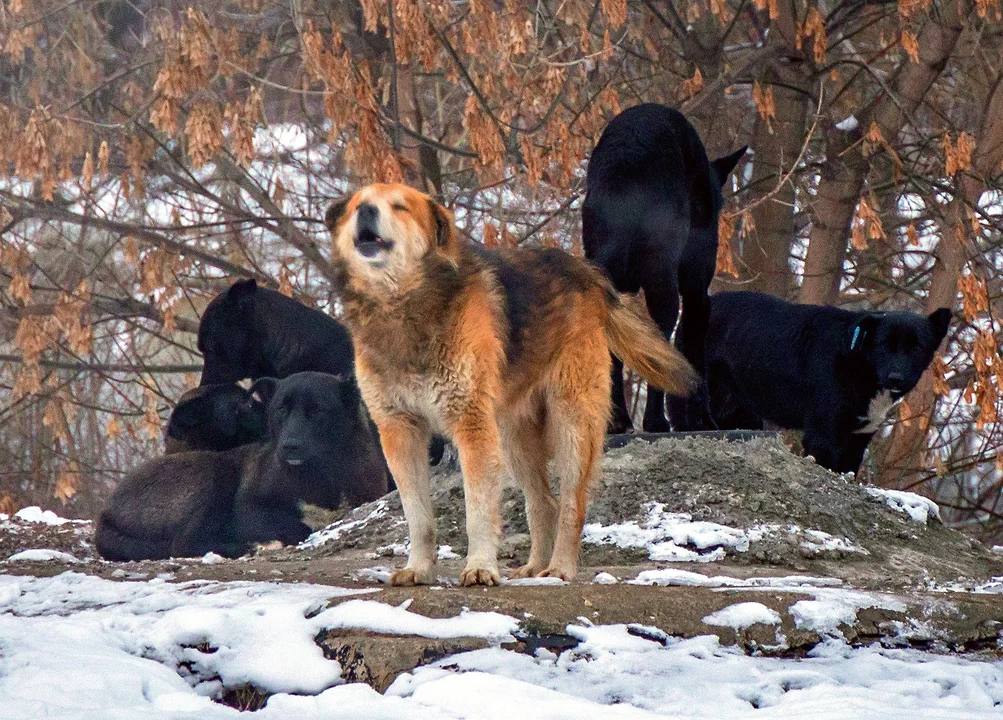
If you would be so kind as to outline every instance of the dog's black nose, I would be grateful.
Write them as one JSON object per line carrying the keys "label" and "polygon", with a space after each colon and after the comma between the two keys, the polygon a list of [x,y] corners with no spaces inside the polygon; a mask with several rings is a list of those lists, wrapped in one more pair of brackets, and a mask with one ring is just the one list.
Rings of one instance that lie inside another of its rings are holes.
{"label": "dog's black nose", "polygon": [[377,220],[379,212],[376,206],[368,203],[361,203],[357,209],[357,220],[360,225],[367,225],[373,223]]}

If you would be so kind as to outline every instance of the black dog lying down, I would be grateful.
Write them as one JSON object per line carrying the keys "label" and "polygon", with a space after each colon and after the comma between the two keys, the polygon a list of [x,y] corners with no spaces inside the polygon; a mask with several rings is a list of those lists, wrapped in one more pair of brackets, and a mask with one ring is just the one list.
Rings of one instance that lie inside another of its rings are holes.
{"label": "black dog lying down", "polygon": [[[604,269],[619,292],[636,293],[643,288],[648,312],[668,340],[676,327],[681,294],[683,302],[682,314],[676,334],[676,345],[702,377],[705,373],[704,342],[708,319],[708,287],[714,275],[718,242],[718,216],[723,203],[721,188],[747,148],[710,162],[697,131],[680,112],[659,104],[646,103],[626,109],[606,126],[588,162],[587,191],[581,214],[585,256]],[[694,429],[707,420],[707,392],[703,385],[691,399],[672,398],[669,404],[674,430]],[[622,362],[614,357],[612,372],[612,415],[608,432],[621,433],[632,427],[624,397]],[[649,387],[643,422],[644,431],[663,432],[668,430],[663,392]]]}
{"label": "black dog lying down", "polygon": [[782,427],[804,430],[803,447],[821,465],[837,472],[858,471],[868,443],[892,406],[916,385],[948,330],[951,314],[947,308],[940,308],[927,317],[909,312],[854,312],[832,307],[792,304],[763,293],[735,292],[713,295],[706,352],[712,413],[719,429],[761,429],[765,420]]}
{"label": "black dog lying down", "polygon": [[266,409],[264,404],[249,391],[236,384],[226,384],[202,385],[185,392],[179,400],[170,416],[165,433],[165,454],[195,450],[223,451],[261,440],[264,436],[266,428]]}
{"label": "black dog lying down", "polygon": [[100,555],[111,560],[138,560],[201,555],[210,551],[233,557],[247,552],[254,543],[276,540],[292,545],[305,539],[311,530],[301,521],[300,501],[336,508],[344,498],[355,505],[381,496],[388,491],[389,476],[377,439],[365,414],[355,382],[320,373],[298,373],[280,381],[269,378],[260,380],[251,391],[261,394],[267,406],[268,432],[265,442],[248,444],[222,452],[198,451],[182,452],[148,461],[128,475],[119,485],[98,520],[95,541]]}
{"label": "black dog lying down", "polygon": [[[211,301],[201,318],[198,334],[198,347],[203,355],[203,369],[200,384],[235,383],[245,378],[256,380],[263,377],[284,378],[296,372],[313,371],[346,376],[353,373],[354,357],[350,335],[338,321],[323,312],[308,307],[271,289],[259,287],[254,279],[237,281]],[[443,440],[435,437],[430,450],[430,461],[436,465],[443,455]]]}

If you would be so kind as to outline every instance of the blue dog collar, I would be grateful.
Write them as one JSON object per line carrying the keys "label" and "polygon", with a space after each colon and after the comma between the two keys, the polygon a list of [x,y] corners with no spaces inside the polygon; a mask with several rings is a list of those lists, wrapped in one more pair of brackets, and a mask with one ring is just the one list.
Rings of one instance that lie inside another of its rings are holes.
{"label": "blue dog collar", "polygon": [[850,345],[850,350],[854,350],[857,344],[861,337],[862,332],[859,324],[854,327]]}

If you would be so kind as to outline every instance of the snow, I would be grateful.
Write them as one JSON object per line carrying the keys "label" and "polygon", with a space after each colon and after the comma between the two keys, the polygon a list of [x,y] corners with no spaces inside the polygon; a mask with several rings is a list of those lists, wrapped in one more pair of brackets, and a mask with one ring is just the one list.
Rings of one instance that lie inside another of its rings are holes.
{"label": "snow", "polygon": [[502,582],[510,586],[556,586],[567,585],[567,582],[558,577],[525,577],[527,578],[507,579]]}
{"label": "snow", "polygon": [[208,552],[201,557],[201,563],[209,565],[214,564],[219,564],[225,562],[226,558],[214,552]]}
{"label": "snow", "polygon": [[[362,684],[343,684],[339,663],[325,658],[313,638],[326,627],[437,637],[477,636],[495,643],[509,639],[517,619],[494,612],[462,612],[454,617],[430,618],[369,599],[349,598],[330,608],[329,600],[363,592],[321,585],[250,582],[117,582],[69,572],[50,578],[0,576],[0,694],[4,720],[34,720],[38,718],[125,720],[186,717],[213,720],[251,717],[212,701],[223,688],[249,683],[273,694],[254,719],[475,720],[512,717],[638,719],[670,716],[707,720],[749,720],[812,716],[814,720],[881,718],[888,720],[987,720],[998,715],[1003,698],[1003,664],[903,649],[851,648],[838,638],[826,640],[802,659],[749,656],[738,647],[722,647],[715,635],[678,640],[653,628],[639,636],[624,625],[570,624],[565,630],[581,644],[559,655],[542,649],[533,657],[496,646],[451,656],[401,675],[383,695]],[[732,627],[775,620],[773,611],[758,603],[737,603],[705,618]],[[884,601],[880,597],[839,588],[806,585],[828,602],[843,596],[846,607]],[[776,578],[754,578],[740,582],[767,589]]]}
{"label": "snow", "polygon": [[691,561],[708,562],[723,559],[726,547],[742,553],[749,548],[750,537],[745,531],[716,523],[703,521],[693,521],[690,514],[666,512],[664,503],[648,502],[642,508],[646,516],[641,522],[631,521],[608,525],[589,523],[584,526],[583,542],[593,544],[612,544],[620,547],[646,549],[651,560],[658,561]]}
{"label": "snow", "polygon": [[708,625],[727,627],[738,630],[757,624],[778,625],[781,621],[780,615],[775,611],[758,602],[744,602],[731,605],[704,617],[701,622]]}
{"label": "snow", "polygon": [[608,572],[600,572],[595,575],[592,582],[596,584],[608,585],[615,584],[619,582],[617,578]]}
{"label": "snow", "polygon": [[369,514],[359,519],[346,518],[331,524],[307,537],[298,547],[302,549],[314,548],[337,539],[351,530],[364,527],[369,523],[386,515],[388,511],[388,504],[386,500],[378,500]]}
{"label": "snow", "polygon": [[801,591],[807,588],[834,587],[841,585],[842,581],[835,578],[803,576],[756,577],[741,579],[728,576],[709,576],[694,572],[670,568],[641,571],[633,580],[627,581],[631,584],[666,586],[694,586],[716,588],[756,588],[787,589]]}
{"label": "snow", "polygon": [[[986,720],[1000,717],[994,704],[1003,701],[1003,662],[986,663],[910,650],[888,650],[877,646],[854,649],[834,639],[817,646],[803,660],[750,656],[735,647],[722,647],[714,635],[688,639],[666,638],[665,645],[630,635],[623,624],[597,627],[569,626],[566,631],[582,641],[579,646],[558,656],[544,651],[533,657],[492,648],[455,655],[399,677],[386,694],[420,702],[423,706],[443,709],[460,718],[529,717],[536,718],[681,717],[705,720],[743,720],[811,717],[816,720]],[[485,702],[485,698],[499,698],[500,702]]]}
{"label": "snow", "polygon": [[817,589],[813,592],[815,600],[801,600],[790,606],[789,611],[798,629],[811,630],[823,635],[841,636],[840,625],[850,625],[854,623],[858,611],[867,608],[876,608],[900,612],[904,612],[907,608],[903,602],[891,596],[874,593],[846,590]]}
{"label": "snow", "polygon": [[804,538],[801,542],[801,548],[813,554],[824,553],[835,551],[854,554],[869,555],[869,551],[844,537],[838,537],[822,531],[809,529],[802,531]]}
{"label": "snow", "polygon": [[930,517],[940,520],[939,506],[931,500],[915,493],[874,487],[866,487],[866,492],[871,496],[884,501],[888,506],[897,511],[908,515],[913,522],[925,525]]}
{"label": "snow", "polygon": [[79,559],[68,553],[52,549],[29,549],[12,554],[7,561],[19,561],[44,562],[53,561],[67,563],[81,563]]}
{"label": "snow", "polygon": [[849,132],[855,130],[859,127],[859,120],[852,114],[835,124],[835,128],[844,132]]}
{"label": "snow", "polygon": [[[59,526],[73,522],[84,522],[60,517],[50,510],[43,511],[39,506],[30,506],[22,509],[15,513],[13,517],[25,522],[29,522],[40,523],[53,526]],[[4,515],[1,519],[7,519]]]}

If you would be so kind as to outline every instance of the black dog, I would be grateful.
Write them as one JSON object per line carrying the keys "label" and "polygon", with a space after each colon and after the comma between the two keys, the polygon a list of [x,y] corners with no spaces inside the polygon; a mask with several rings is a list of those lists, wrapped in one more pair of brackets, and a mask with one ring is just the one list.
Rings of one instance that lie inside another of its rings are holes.
{"label": "black dog", "polygon": [[[648,311],[668,339],[676,326],[681,292],[683,309],[676,345],[699,373],[704,376],[704,343],[709,309],[707,291],[715,271],[718,237],[718,217],[722,202],[721,187],[747,148],[711,162],[696,131],[680,112],[658,104],[642,104],[624,111],[607,125],[589,160],[582,216],[584,253],[607,272],[617,290],[634,294],[643,288]],[[676,430],[692,429],[706,419],[707,391],[704,387],[689,400],[675,399],[669,405]],[[612,372],[613,410],[609,432],[624,432],[632,426],[625,403],[621,361],[615,358]],[[649,387],[643,425],[645,432],[667,431],[663,392]]]}
{"label": "black dog", "polygon": [[[323,312],[310,308],[271,289],[258,287],[254,279],[238,281],[211,301],[202,316],[198,333],[198,347],[203,355],[202,385],[236,382],[244,378],[255,380],[265,377],[284,378],[296,372],[310,371],[347,376],[353,373],[354,356],[350,335],[340,323]],[[443,455],[444,444],[441,438],[434,438],[430,451],[431,464],[438,464]]]}
{"label": "black dog", "polygon": [[270,528],[283,527],[293,534],[301,521],[299,500],[329,508],[338,507],[345,498],[353,506],[381,497],[391,489],[390,474],[381,451],[377,434],[366,413],[355,381],[315,372],[301,372],[281,380],[262,378],[251,388],[267,404],[269,446],[239,488],[235,501],[235,524],[241,537],[260,537]]}
{"label": "black dog", "polygon": [[232,557],[245,553],[255,543],[277,540],[292,545],[305,539],[311,530],[301,521],[300,500],[334,508],[345,498],[356,504],[379,497],[387,492],[389,475],[354,382],[319,373],[299,373],[282,380],[262,379],[252,391],[268,397],[268,441],[246,445],[224,452],[195,451],[178,453],[149,461],[130,473],[116,489],[98,521],[94,540],[100,555],[111,560],[132,560],[201,555],[210,551]]}
{"label": "black dog", "polygon": [[266,427],[265,406],[249,391],[235,384],[214,384],[193,388],[182,395],[170,416],[165,434],[165,454],[195,450],[223,451],[261,440],[264,436]]}
{"label": "black dog", "polygon": [[818,464],[838,472],[857,472],[869,441],[891,407],[916,385],[946,334],[952,313],[944,307],[927,316],[906,312],[854,312],[832,307],[792,304],[762,293],[736,292],[713,295],[707,341],[707,364],[712,413],[721,429],[762,428],[764,419],[782,427],[804,430],[803,444],[806,454],[814,456]]}
{"label": "black dog", "polygon": [[203,355],[203,370],[200,384],[234,383],[245,378],[257,379],[263,377],[283,378],[297,372],[314,371],[346,376],[353,372],[353,351],[349,334],[339,322],[322,312],[310,308],[271,289],[258,287],[256,281],[252,279],[237,282],[211,301],[203,314],[198,330],[198,348]]}

